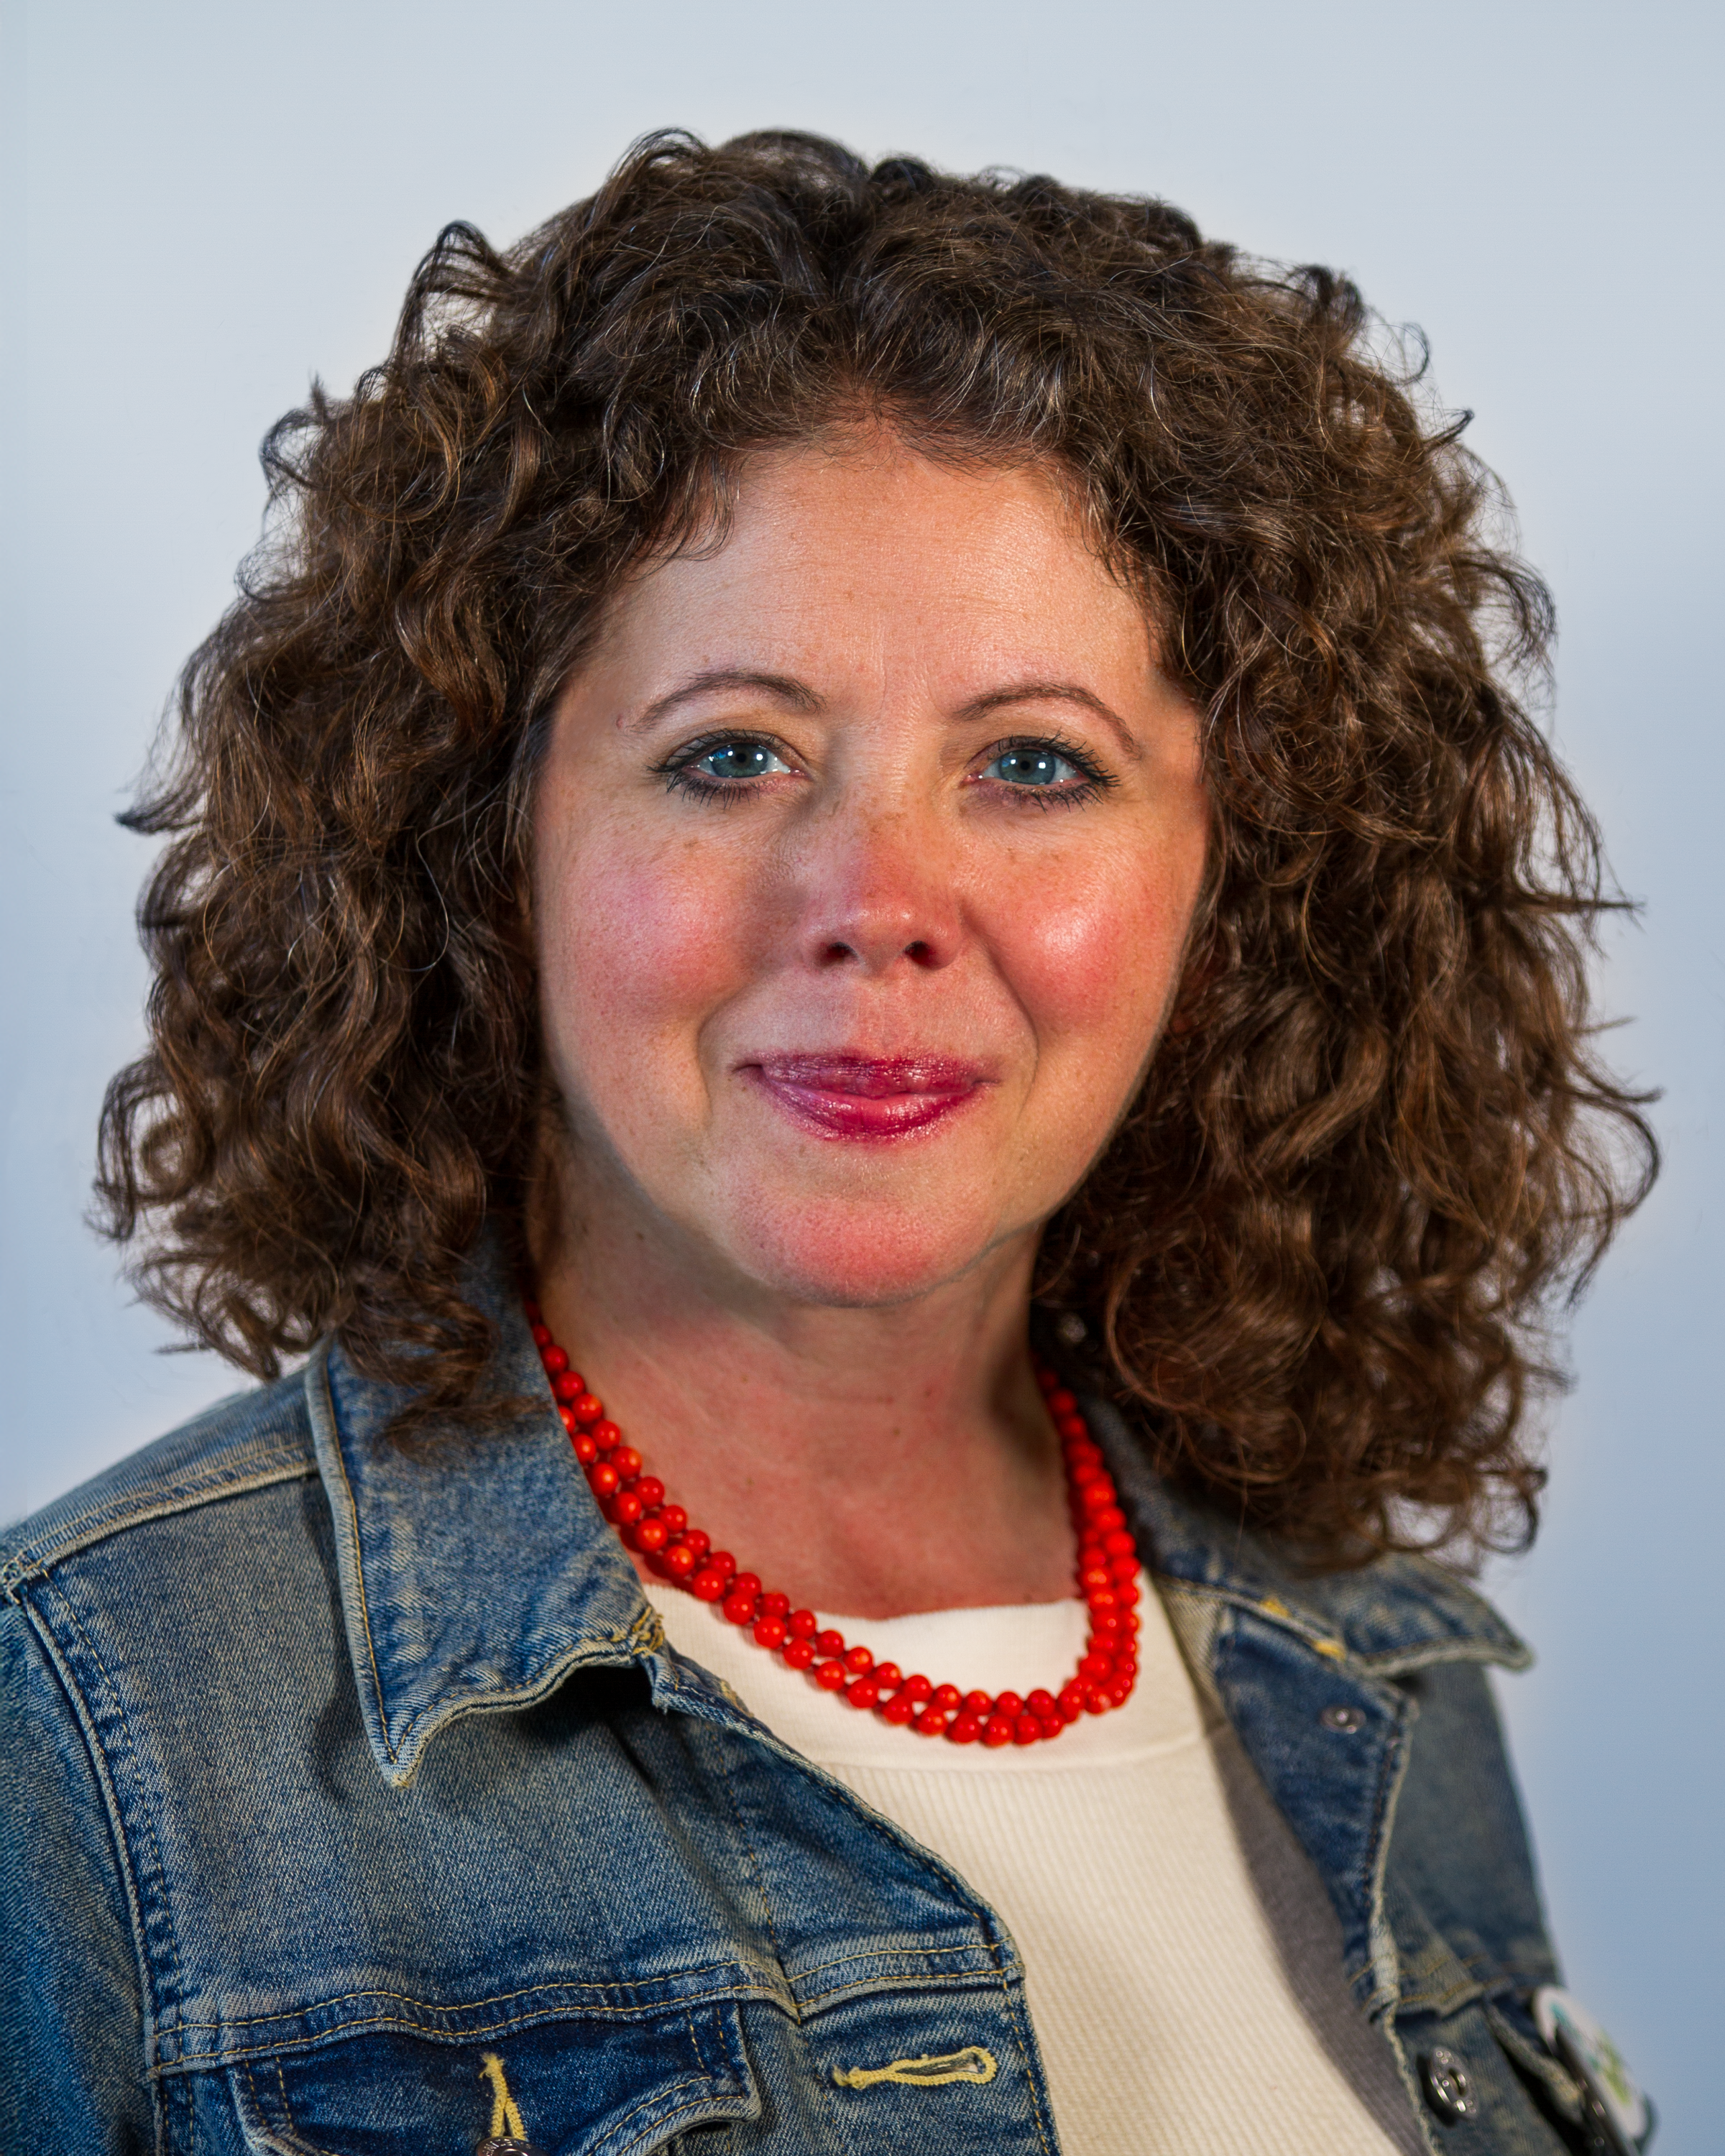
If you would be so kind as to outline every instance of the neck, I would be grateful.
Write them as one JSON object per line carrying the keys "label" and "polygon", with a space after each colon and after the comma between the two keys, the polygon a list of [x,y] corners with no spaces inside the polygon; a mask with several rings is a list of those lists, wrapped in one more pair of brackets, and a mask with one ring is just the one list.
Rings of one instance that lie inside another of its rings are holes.
{"label": "neck", "polygon": [[540,1296],[551,1329],[675,1502],[768,1585],[824,1614],[880,1618],[923,1610],[1060,1599],[1071,1593],[1073,1554],[1057,1446],[1034,1382],[1026,1335],[1034,1233],[990,1252],[962,1277],[889,1307],[829,1307],[757,1291],[636,1223],[606,1223],[583,1203],[578,1230],[532,1235]]}

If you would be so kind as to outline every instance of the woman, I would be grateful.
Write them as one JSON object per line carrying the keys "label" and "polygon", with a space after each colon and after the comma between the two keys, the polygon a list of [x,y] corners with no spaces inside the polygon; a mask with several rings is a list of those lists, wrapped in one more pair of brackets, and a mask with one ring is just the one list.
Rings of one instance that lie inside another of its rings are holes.
{"label": "woman", "polygon": [[1584,939],[1603,900],[1594,828],[1513,693],[1549,631],[1542,588],[1486,536],[1493,492],[1339,280],[1249,264],[1163,206],[886,163],[785,135],[642,146],[604,187],[505,257],[453,227],[418,272],[388,364],[280,425],[265,452],[278,515],[234,608],[186,672],[180,765],[133,822],[173,836],[146,898],[153,1045],[109,1095],[101,1193],[156,1301],[264,1381],[18,1529],[5,1578],[22,1999],[7,2087],[18,2146],[222,2150],[1312,2150],[1624,2147],[1646,2130],[1641,2102],[1557,1981],[1484,1672],[1527,1657],[1495,1614],[1428,1555],[1532,1529],[1538,1486],[1526,1412],[1548,1377],[1541,1319],[1635,1201],[1651,1142],[1587,1045]]}

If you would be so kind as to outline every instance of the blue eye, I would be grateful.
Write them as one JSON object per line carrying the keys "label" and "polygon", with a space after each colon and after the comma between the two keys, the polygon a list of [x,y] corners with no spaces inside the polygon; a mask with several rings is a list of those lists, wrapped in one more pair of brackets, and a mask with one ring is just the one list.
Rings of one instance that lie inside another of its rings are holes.
{"label": "blue eye", "polygon": [[684,771],[726,782],[748,781],[788,772],[790,767],[768,743],[745,738],[718,742],[681,767]]}
{"label": "blue eye", "polygon": [[1020,788],[1043,788],[1060,785],[1090,776],[1065,757],[1048,747],[1021,746],[1004,750],[986,767],[983,775]]}

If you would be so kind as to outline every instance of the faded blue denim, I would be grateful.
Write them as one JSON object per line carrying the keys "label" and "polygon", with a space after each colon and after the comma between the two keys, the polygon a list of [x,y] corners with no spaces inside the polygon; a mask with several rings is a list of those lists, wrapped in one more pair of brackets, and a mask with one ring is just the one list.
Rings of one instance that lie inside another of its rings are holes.
{"label": "faded blue denim", "polygon": [[[24,1523],[0,1548],[1,1779],[8,1996],[0,2103],[6,2151],[470,2156],[494,2119],[494,2056],[532,2140],[550,2156],[632,2156],[673,2145],[731,2156],[1052,2156],[1056,2139],[1012,1938],[963,1879],[761,1727],[714,1677],[674,1653],[574,1464],[501,1267],[485,1286],[501,1329],[498,1387],[531,1404],[494,1435],[408,1455],[386,1434],[400,1402],[329,1348],[295,1378],[227,1402]],[[1527,1651],[1481,1599],[1433,1565],[1409,1558],[1315,1581],[1155,1482],[1117,1418],[1092,1411],[1179,1636],[1324,1879],[1341,1920],[1348,1976],[1362,2010],[1383,2020],[1432,2148],[1530,2156],[1574,2145],[1575,2089],[1540,2046],[1526,1999],[1556,1974],[1485,1670],[1525,1664]],[[840,2086],[836,2073],[974,2046],[999,2063],[987,2084]],[[1444,2126],[1421,2101],[1418,2057],[1440,2044],[1466,2062],[1480,2115]]]}

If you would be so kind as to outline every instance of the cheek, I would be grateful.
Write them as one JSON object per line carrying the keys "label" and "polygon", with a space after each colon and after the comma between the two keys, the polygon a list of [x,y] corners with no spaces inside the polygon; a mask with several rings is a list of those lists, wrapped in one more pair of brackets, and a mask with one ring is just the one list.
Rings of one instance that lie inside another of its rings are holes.
{"label": "cheek", "polygon": [[996,945],[1009,958],[1007,975],[1045,1047],[1085,1052],[1092,1065],[1124,1065],[1135,1070],[1163,1014],[1181,955],[1201,868],[1201,847],[1191,859],[1122,854],[1076,864],[1065,875],[1040,877],[1028,903],[1015,893],[1010,924]]}
{"label": "cheek", "polygon": [[650,1037],[682,1029],[734,983],[741,954],[748,947],[738,898],[711,848],[646,846],[625,826],[587,834],[564,849],[553,870],[542,878],[539,896],[542,984],[552,1033],[568,1048],[580,1043],[614,1054]]}

